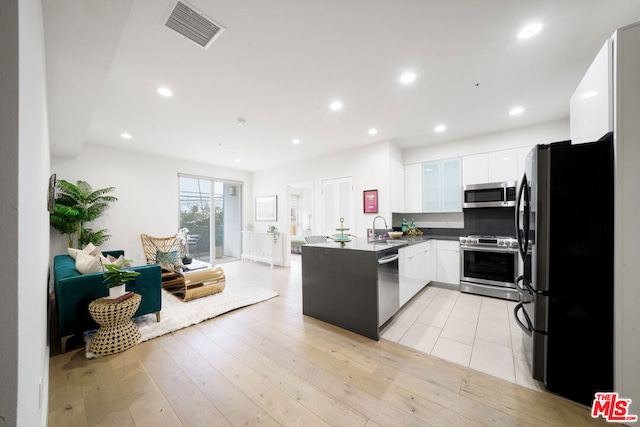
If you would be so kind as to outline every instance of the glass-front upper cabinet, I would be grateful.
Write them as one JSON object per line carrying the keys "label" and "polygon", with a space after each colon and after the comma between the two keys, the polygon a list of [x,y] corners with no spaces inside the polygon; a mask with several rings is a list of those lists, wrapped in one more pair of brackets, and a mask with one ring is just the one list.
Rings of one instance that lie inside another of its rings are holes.
{"label": "glass-front upper cabinet", "polygon": [[423,204],[422,209],[423,212],[440,212],[441,202],[440,203],[441,173],[441,161],[435,161],[423,163],[422,170],[423,174],[422,175],[423,182],[422,189],[422,200]]}
{"label": "glass-front upper cabinet", "polygon": [[422,168],[422,190],[423,212],[462,212],[462,163],[460,158],[447,159],[423,163]]}

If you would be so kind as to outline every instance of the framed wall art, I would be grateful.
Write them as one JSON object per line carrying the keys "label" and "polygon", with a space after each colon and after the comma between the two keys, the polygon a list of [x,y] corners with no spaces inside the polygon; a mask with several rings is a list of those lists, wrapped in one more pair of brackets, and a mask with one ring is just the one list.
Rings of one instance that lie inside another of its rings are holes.
{"label": "framed wall art", "polygon": [[255,198],[255,221],[277,221],[277,195],[273,195],[271,196],[259,196]]}
{"label": "framed wall art", "polygon": [[365,190],[363,193],[363,201],[364,213],[378,213],[378,190]]}

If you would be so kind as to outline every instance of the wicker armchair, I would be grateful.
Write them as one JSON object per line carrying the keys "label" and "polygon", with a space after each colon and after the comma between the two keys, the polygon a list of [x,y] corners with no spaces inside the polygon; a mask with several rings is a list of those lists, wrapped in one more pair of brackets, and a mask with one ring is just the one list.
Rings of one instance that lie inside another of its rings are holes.
{"label": "wicker armchair", "polygon": [[[222,267],[216,267],[206,263],[192,271],[184,271],[181,261],[183,257],[187,252],[187,242],[177,235],[169,237],[155,237],[145,234],[141,234],[141,240],[146,259],[148,264],[160,264],[162,268],[162,288],[186,301],[220,292],[226,287],[226,279]],[[177,261],[174,262],[175,256],[168,262],[164,259],[167,254],[171,255],[174,251],[178,253]],[[161,254],[163,259],[157,259]]]}
{"label": "wicker armchair", "polygon": [[177,251],[179,261],[186,253],[186,247],[185,242],[176,235],[169,237],[155,237],[145,234],[141,234],[142,245],[147,264],[153,264],[158,262],[156,258],[159,251],[163,253],[169,253]]}

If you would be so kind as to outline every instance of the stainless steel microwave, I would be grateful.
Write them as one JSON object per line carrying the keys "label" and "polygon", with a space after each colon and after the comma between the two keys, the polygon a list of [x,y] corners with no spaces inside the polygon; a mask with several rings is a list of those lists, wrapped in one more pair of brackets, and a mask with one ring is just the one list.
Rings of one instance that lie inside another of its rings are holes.
{"label": "stainless steel microwave", "polygon": [[516,203],[516,181],[501,182],[467,185],[464,187],[463,208],[505,207],[515,207]]}

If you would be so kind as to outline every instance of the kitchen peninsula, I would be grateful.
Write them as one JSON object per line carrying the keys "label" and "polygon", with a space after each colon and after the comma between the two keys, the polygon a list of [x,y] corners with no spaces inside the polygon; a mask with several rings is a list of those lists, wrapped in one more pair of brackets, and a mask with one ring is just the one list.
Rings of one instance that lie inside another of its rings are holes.
{"label": "kitchen peninsula", "polygon": [[[303,314],[310,316],[373,339],[378,340],[381,327],[399,311],[406,303],[432,280],[437,280],[435,263],[436,243],[442,238],[426,237],[393,239],[370,242],[365,238],[358,238],[344,245],[331,241],[324,243],[303,245],[302,250],[302,282]],[[457,237],[447,237],[448,243],[457,245]],[[459,285],[457,277],[452,280],[454,286]]]}
{"label": "kitchen peninsula", "polygon": [[398,245],[386,243],[368,243],[366,238],[358,238],[343,245],[336,242],[331,242],[302,246],[302,282],[303,314],[310,316],[376,340],[379,340],[379,328],[389,307],[393,315],[398,308]]}

